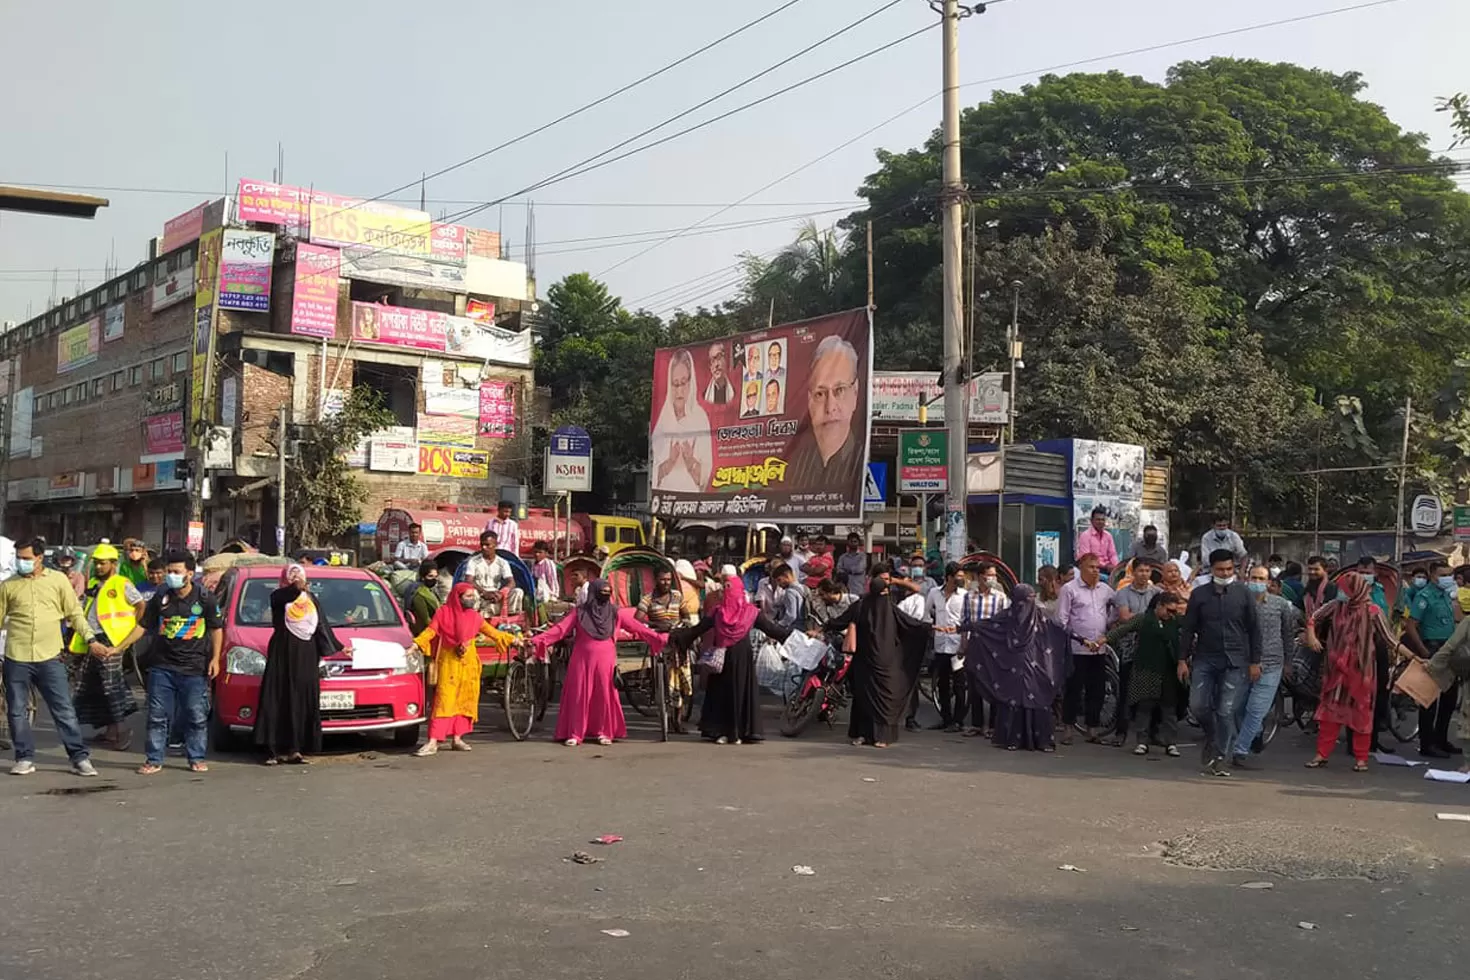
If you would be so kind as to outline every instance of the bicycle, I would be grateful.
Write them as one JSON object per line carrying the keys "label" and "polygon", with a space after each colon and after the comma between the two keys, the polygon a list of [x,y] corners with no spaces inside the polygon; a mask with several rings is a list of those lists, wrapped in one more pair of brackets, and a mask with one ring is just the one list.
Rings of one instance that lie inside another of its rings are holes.
{"label": "bicycle", "polygon": [[[0,674],[0,747],[7,749],[13,748],[13,740],[9,722],[8,705],[8,698],[2,674]],[[39,701],[36,687],[32,685],[28,693],[26,712],[28,725],[34,726],[38,710]]]}

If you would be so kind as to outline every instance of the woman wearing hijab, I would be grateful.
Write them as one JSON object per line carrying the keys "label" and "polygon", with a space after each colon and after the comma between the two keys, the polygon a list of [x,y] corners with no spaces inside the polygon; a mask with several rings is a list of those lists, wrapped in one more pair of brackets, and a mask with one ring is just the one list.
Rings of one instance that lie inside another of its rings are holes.
{"label": "woman wearing hijab", "polygon": [[283,569],[279,586],[270,596],[273,632],[268,645],[253,734],[254,744],[266,753],[265,765],[307,763],[305,753],[321,751],[320,688],[319,660],[346,648],[338,641],[307,587],[307,575],[302,565],[293,563]]}
{"label": "woman wearing hijab", "polygon": [[1180,697],[1177,666],[1178,662],[1180,629],[1187,600],[1166,590],[1155,595],[1146,611],[1117,624],[1106,634],[1105,642],[1116,647],[1124,637],[1131,634],[1137,637],[1127,691],[1127,703],[1121,710],[1138,715],[1134,755],[1146,756],[1150,749],[1150,732],[1154,731],[1168,756],[1176,759],[1181,754],[1177,746],[1177,707]]}
{"label": "woman wearing hijab", "polygon": [[1307,768],[1325,767],[1343,725],[1350,729],[1351,746],[1355,761],[1354,772],[1365,772],[1372,738],[1374,699],[1376,679],[1375,654],[1397,651],[1401,656],[1412,656],[1412,651],[1397,642],[1390,633],[1382,611],[1372,600],[1372,579],[1352,571],[1342,576],[1337,583],[1340,600],[1319,606],[1309,620],[1302,641],[1312,651],[1323,650],[1322,631],[1327,631],[1320,700],[1315,715],[1318,725],[1317,751]]}
{"label": "woman wearing hijab", "polygon": [[427,628],[415,638],[415,643],[426,657],[433,657],[437,679],[427,741],[413,753],[418,758],[437,754],[441,742],[449,741],[454,751],[471,751],[463,737],[471,732],[477,719],[481,680],[481,666],[476,641],[482,636],[494,642],[500,656],[504,657],[516,641],[515,637],[488,624],[479,611],[479,594],[471,582],[461,582],[453,587],[448,601],[434,613]]}
{"label": "woman wearing hijab", "polygon": [[694,363],[688,350],[675,350],[669,360],[665,401],[651,434],[651,457],[654,461],[653,486],[655,490],[693,493],[701,491],[708,485],[713,471],[713,458],[710,420],[694,396]]}
{"label": "woman wearing hijab", "polygon": [[1065,682],[1068,633],[1048,616],[1031,586],[1019,583],[1011,592],[1011,605],[996,616],[973,623],[964,663],[986,698],[995,708],[993,744],[1010,750],[1055,751],[1052,706]]}
{"label": "woman wearing hijab", "polygon": [[711,649],[725,650],[720,671],[706,674],[706,690],[700,723],[701,735],[721,745],[764,741],[763,727],[759,706],[759,688],[754,649],[750,639],[751,628],[756,628],[777,641],[783,641],[792,630],[770,620],[747,596],[741,579],[727,565],[723,588],[718,591],[718,604],[694,626],[674,631],[673,640],[682,647],[706,635]]}
{"label": "woman wearing hijab", "polygon": [[538,656],[544,656],[547,648],[570,637],[573,643],[559,707],[555,738],[568,746],[575,746],[590,738],[605,746],[626,736],[626,723],[614,680],[616,661],[616,637],[619,630],[648,645],[651,656],[658,657],[668,639],[667,635],[655,632],[636,619],[634,610],[619,607],[613,602],[611,585],[604,577],[590,583],[587,598],[548,630],[533,637]]}
{"label": "woman wearing hijab", "polygon": [[1163,592],[1188,600],[1191,590],[1187,574],[1187,567],[1182,565],[1176,558],[1164,563],[1161,567],[1161,576],[1159,585]]}
{"label": "woman wearing hijab", "polygon": [[932,630],[930,625],[899,610],[896,596],[890,592],[889,567],[881,562],[872,571],[867,593],[844,613],[826,623],[827,632],[841,631],[854,622],[857,626],[856,648],[849,674],[853,700],[848,735],[854,746],[866,744],[883,749],[897,740]]}

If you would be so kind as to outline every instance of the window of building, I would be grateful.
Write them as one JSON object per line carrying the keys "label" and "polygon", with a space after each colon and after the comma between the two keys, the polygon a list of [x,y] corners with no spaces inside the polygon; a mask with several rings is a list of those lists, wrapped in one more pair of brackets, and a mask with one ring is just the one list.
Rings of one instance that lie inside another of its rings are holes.
{"label": "window of building", "polygon": [[75,400],[80,403],[86,399],[87,395],[88,387],[86,383],[78,383],[73,388]]}
{"label": "window of building", "polygon": [[57,393],[53,393],[53,399],[56,394],[60,394],[61,404],[63,407],[71,402],[72,388],[63,388]]}
{"label": "window of building", "polygon": [[145,269],[141,269],[133,274],[131,287],[133,291],[140,291],[144,289],[148,286],[148,271]]}
{"label": "window of building", "polygon": [[182,374],[187,372],[189,368],[189,356],[188,352],[177,352],[172,357],[172,370],[174,374]]}
{"label": "window of building", "polygon": [[106,378],[98,378],[93,381],[91,385],[91,394],[93,398],[101,398],[106,392]]}
{"label": "window of building", "polygon": [[61,311],[59,307],[50,312],[47,318],[47,326],[53,328],[59,325],[61,321]]}
{"label": "window of building", "polygon": [[168,278],[169,274],[168,259],[160,259],[153,265],[153,274],[152,278],[155,283],[164,283]]}
{"label": "window of building", "polygon": [[68,302],[64,308],[64,317],[67,322],[75,320],[77,316],[77,304],[74,302]]}
{"label": "window of building", "polygon": [[46,409],[46,400],[45,396],[39,396],[34,399],[33,409],[33,413],[39,414]]}
{"label": "window of building", "polygon": [[89,293],[81,300],[81,314],[89,313],[93,310],[95,298],[93,294]]}
{"label": "window of building", "polygon": [[166,358],[158,358],[151,363],[150,368],[150,378],[155,381],[162,380],[166,374]]}
{"label": "window of building", "polygon": [[196,264],[197,258],[197,245],[192,245],[180,254],[178,268],[185,268],[192,267]]}
{"label": "window of building", "polygon": [[112,391],[121,391],[125,386],[125,371],[118,371],[113,373],[111,387]]}
{"label": "window of building", "polygon": [[364,385],[378,392],[384,405],[395,415],[395,425],[410,426],[417,424],[417,385],[419,370],[413,367],[381,364],[359,361],[352,365],[352,377],[344,381],[339,380],[339,387],[348,388],[354,385]]}
{"label": "window of building", "polygon": [[142,365],[137,365],[128,369],[129,381],[129,386],[137,386],[142,383]]}

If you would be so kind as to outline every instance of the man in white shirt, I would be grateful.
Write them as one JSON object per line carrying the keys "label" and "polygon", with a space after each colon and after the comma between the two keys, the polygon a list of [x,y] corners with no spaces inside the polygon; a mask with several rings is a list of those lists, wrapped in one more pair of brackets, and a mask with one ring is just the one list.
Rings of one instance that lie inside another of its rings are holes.
{"label": "man in white shirt", "polygon": [[791,568],[796,581],[801,581],[803,558],[794,550],[793,538],[786,536],[781,539],[780,544],[779,560]]}
{"label": "man in white shirt", "polygon": [[1208,568],[1210,564],[1210,557],[1216,550],[1230,550],[1238,563],[1244,562],[1248,553],[1240,535],[1230,527],[1230,522],[1225,515],[1216,515],[1211,529],[1205,532],[1201,539],[1201,561],[1208,581]]}
{"label": "man in white shirt", "polygon": [[394,559],[407,567],[416,568],[429,557],[429,549],[427,544],[423,539],[422,525],[418,523],[411,523],[408,539],[400,540],[394,550]]}
{"label": "man in white shirt", "polygon": [[769,574],[760,584],[757,589],[756,603],[769,619],[783,626],[798,629],[803,628],[805,592],[796,582],[793,571],[784,561],[778,559],[772,566]]}
{"label": "man in white shirt", "polygon": [[496,533],[487,530],[480,535],[481,551],[468,561],[465,568],[464,579],[472,584],[480,594],[482,604],[481,611],[487,618],[504,613],[510,615],[519,614],[524,598],[522,591],[516,587],[514,577],[508,562],[497,554],[498,540]]}
{"label": "man in white shirt", "polygon": [[964,667],[963,640],[958,630],[963,620],[966,593],[960,586],[960,569],[956,562],[946,564],[944,585],[933,589],[926,596],[927,619],[935,625],[933,670],[942,719],[935,727],[951,733],[959,732],[968,706],[968,683],[961,673]]}
{"label": "man in white shirt", "polygon": [[518,524],[512,517],[513,504],[508,501],[501,501],[498,505],[497,516],[486,524],[485,530],[496,534],[499,543],[499,547],[519,557],[521,553],[520,548],[520,538]]}

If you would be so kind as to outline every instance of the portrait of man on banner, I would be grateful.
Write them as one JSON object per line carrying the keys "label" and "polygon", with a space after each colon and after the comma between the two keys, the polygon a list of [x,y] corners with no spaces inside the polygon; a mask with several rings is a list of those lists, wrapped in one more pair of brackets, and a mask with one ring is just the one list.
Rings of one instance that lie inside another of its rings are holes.
{"label": "portrait of man on banner", "polygon": [[792,483],[801,486],[848,486],[855,480],[865,462],[864,430],[857,415],[862,365],[854,346],[840,335],[832,334],[822,339],[813,354],[805,391],[807,414],[803,419],[792,453]]}

